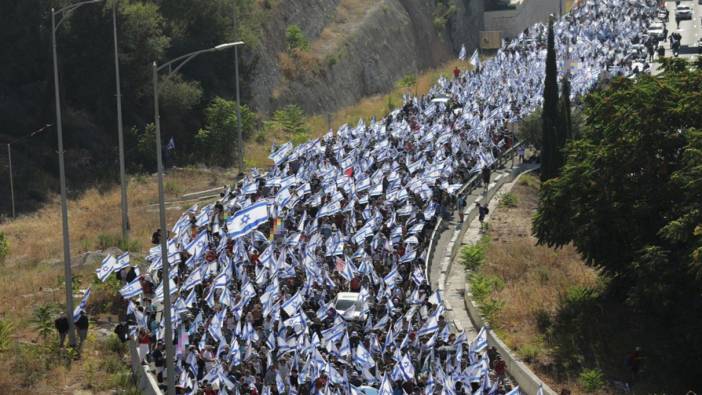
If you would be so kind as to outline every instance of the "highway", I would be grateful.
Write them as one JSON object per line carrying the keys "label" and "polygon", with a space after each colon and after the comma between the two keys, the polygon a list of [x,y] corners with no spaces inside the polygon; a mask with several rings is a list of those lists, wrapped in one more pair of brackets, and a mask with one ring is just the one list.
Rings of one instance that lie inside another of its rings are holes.
{"label": "highway", "polygon": [[[669,19],[667,25],[669,35],[674,32],[678,32],[682,36],[680,52],[680,56],[687,57],[693,56],[697,54],[697,41],[702,35],[702,5],[699,0],[682,0],[679,4],[690,6],[692,10],[692,19],[682,20],[678,29],[675,18],[676,1],[666,1],[665,4],[669,12]],[[666,56],[672,56],[672,51],[670,47],[670,42],[666,40],[664,46],[666,50]]]}

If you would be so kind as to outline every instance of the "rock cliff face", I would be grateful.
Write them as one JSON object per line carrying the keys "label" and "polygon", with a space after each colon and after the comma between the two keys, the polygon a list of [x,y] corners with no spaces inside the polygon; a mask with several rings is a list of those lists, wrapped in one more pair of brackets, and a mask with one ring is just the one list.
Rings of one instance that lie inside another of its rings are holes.
{"label": "rock cliff face", "polygon": [[[270,112],[283,105],[295,103],[310,113],[326,112],[354,103],[360,98],[389,90],[397,80],[406,74],[420,71],[440,64],[456,56],[463,43],[470,53],[477,46],[483,21],[483,0],[283,0],[276,5],[268,24],[264,28],[263,46],[248,61],[252,62],[254,72],[250,81],[251,103],[259,112]],[[298,25],[312,44],[303,59],[287,56],[286,30],[292,24]]]}

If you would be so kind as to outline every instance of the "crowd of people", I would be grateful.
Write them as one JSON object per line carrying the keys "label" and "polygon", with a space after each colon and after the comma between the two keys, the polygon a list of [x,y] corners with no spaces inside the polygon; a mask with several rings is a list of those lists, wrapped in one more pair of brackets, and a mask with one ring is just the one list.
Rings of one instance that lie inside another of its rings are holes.
{"label": "crowd of people", "polygon": [[[509,127],[542,105],[547,27],[539,23],[503,45],[494,58],[449,80],[442,77],[425,97],[406,98],[404,106],[381,119],[350,126],[295,147],[289,143],[275,148],[270,155],[275,164],[267,172],[253,171],[227,190],[215,204],[188,209],[170,231],[155,232],[147,270],[137,271],[109,258],[98,272],[101,279],[120,268],[132,274],[120,292],[128,303],[124,333],[128,328],[137,341],[143,361],[154,364],[160,383],[165,382],[165,341],[174,343],[178,393],[281,394],[361,394],[365,385],[377,388],[381,394],[500,394],[514,391],[504,379],[504,363],[488,348],[484,330],[473,340],[455,330],[446,318],[441,294],[430,287],[424,265],[430,234],[439,216],[446,215],[457,201],[456,192],[471,175],[490,167],[501,153],[514,143]],[[604,75],[628,75],[632,69],[626,54],[631,46],[640,43],[648,21],[655,13],[655,1],[610,0],[583,2],[554,24],[560,73],[570,73],[573,99],[591,90]],[[164,339],[162,240],[165,236],[167,244],[174,339]],[[334,303],[339,292],[354,294],[351,306],[340,307]]]}

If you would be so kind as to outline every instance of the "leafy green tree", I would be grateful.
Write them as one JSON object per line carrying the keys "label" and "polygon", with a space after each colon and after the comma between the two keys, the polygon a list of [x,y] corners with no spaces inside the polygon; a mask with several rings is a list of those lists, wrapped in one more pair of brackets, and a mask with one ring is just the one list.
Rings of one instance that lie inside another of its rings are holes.
{"label": "leafy green tree", "polygon": [[295,135],[308,133],[308,127],[305,121],[305,113],[298,105],[288,105],[276,111],[273,116],[273,120],[277,123],[281,130],[286,133]]}
{"label": "leafy green tree", "polygon": [[[693,257],[692,244],[699,243],[697,211],[702,210],[694,193],[699,192],[699,182],[693,178],[700,174],[694,163],[699,158],[698,133],[686,127],[702,124],[702,104],[698,93],[702,86],[702,73],[685,71],[681,73],[667,73],[662,78],[640,77],[637,82],[623,79],[616,79],[610,87],[593,93],[586,98],[587,126],[581,137],[568,145],[566,163],[559,178],[544,184],[540,197],[539,209],[534,223],[536,235],[540,243],[558,247],[572,242],[589,263],[602,268],[604,272],[629,285],[633,284],[642,258],[662,255],[646,248],[653,246],[662,247],[664,251],[684,251]],[[683,242],[686,248],[674,247],[673,242]]]}
{"label": "leafy green tree", "polygon": [[[201,158],[205,159],[208,163],[222,165],[227,165],[231,164],[234,158],[237,132],[236,102],[217,97],[209,105],[205,110],[206,128],[199,130],[195,137],[196,145]],[[257,125],[257,120],[255,115],[248,106],[242,105],[240,110],[242,119],[242,137],[246,140],[252,135]]]}
{"label": "leafy green tree", "polygon": [[530,114],[526,118],[519,122],[518,128],[520,139],[526,140],[538,150],[544,149],[542,145],[543,139],[542,113],[539,108],[538,110]]}
{"label": "leafy green tree", "polygon": [[558,95],[558,79],[553,27],[553,18],[550,18],[548,28],[548,39],[546,63],[546,73],[544,87],[544,97],[542,115],[542,123],[543,131],[541,161],[541,180],[545,181],[557,177],[561,162],[560,158],[561,154],[562,140],[559,136],[560,129],[559,124]]}
{"label": "leafy green tree", "polygon": [[702,296],[700,290],[702,283],[702,133],[697,126],[702,125],[702,71],[690,71],[685,67],[677,71],[668,70],[656,77],[640,76],[635,80],[619,78],[584,98],[586,123],[578,138],[569,142],[565,151],[566,160],[559,176],[543,184],[533,230],[539,242],[556,248],[572,243],[588,264],[599,269],[605,278],[607,297],[630,310],[627,315],[640,316],[644,320],[665,322],[665,335],[656,348],[678,356],[660,364],[670,364],[681,357],[693,364],[702,363],[702,345],[698,335],[702,329]]}

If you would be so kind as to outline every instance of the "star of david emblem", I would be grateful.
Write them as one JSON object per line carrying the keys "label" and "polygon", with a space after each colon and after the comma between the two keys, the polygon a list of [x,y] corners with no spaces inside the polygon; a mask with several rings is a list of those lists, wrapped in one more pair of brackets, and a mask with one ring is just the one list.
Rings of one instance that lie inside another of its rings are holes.
{"label": "star of david emblem", "polygon": [[250,216],[247,214],[246,214],[242,217],[241,221],[243,224],[247,224],[250,220]]}

